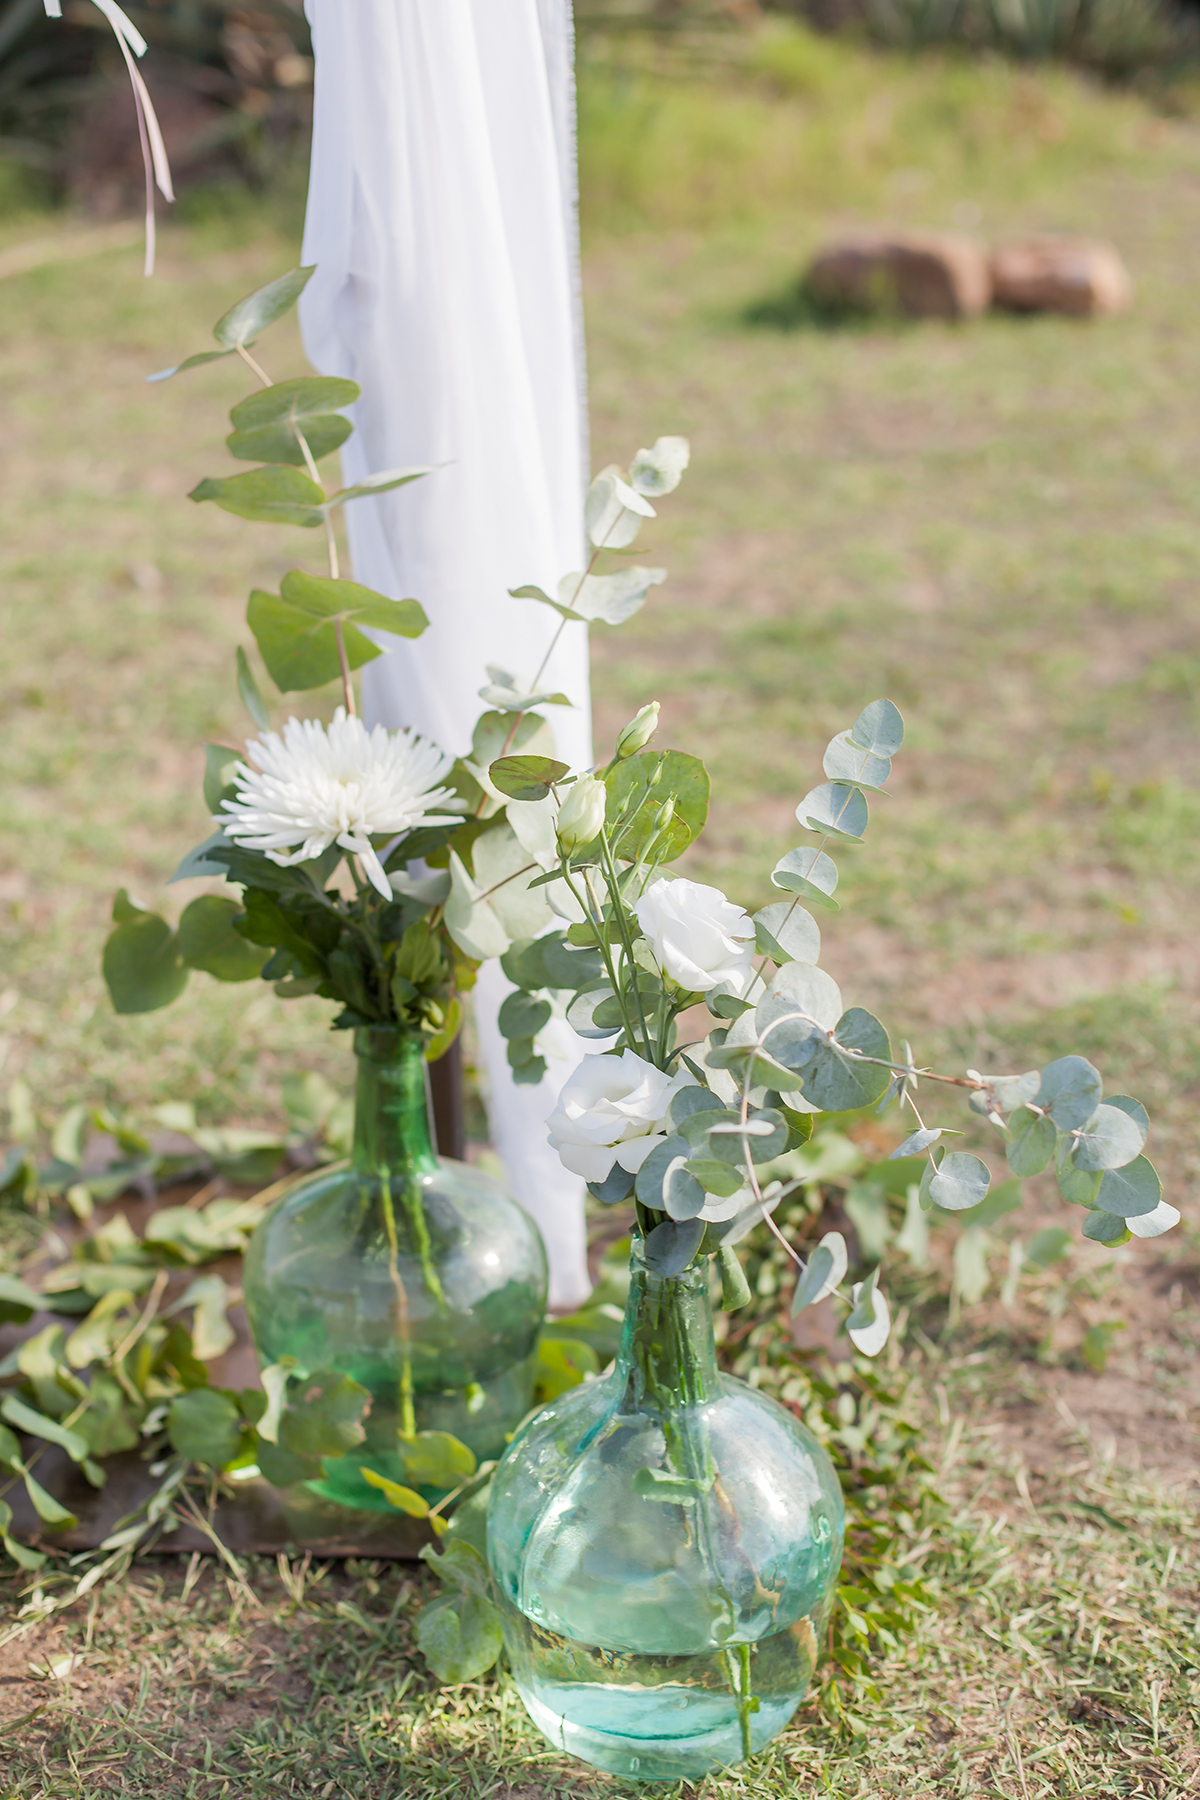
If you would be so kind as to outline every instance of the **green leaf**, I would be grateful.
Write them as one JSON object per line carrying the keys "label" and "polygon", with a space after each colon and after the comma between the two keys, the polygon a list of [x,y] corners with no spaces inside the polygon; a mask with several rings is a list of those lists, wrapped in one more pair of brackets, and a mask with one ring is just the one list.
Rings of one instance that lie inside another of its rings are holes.
{"label": "green leaf", "polygon": [[986,1195],[990,1182],[990,1170],[980,1158],[965,1152],[947,1152],[928,1181],[928,1193],[933,1203],[946,1211],[961,1212],[980,1204]]}
{"label": "green leaf", "polygon": [[263,732],[270,730],[270,719],[268,710],[243,648],[238,646],[236,654],[237,685],[239,694],[256,727]]}
{"label": "green leaf", "polygon": [[0,1324],[14,1323],[19,1324],[24,1323],[43,1306],[41,1296],[18,1277],[0,1270]]}
{"label": "green leaf", "polygon": [[415,1635],[418,1646],[435,1675],[445,1683],[456,1684],[475,1680],[494,1665],[504,1645],[499,1612],[490,1600],[473,1594],[444,1596],[425,1607],[416,1619]]}
{"label": "green leaf", "polygon": [[340,447],[354,428],[340,412],[359,398],[361,390],[354,381],[328,377],[302,377],[274,385],[251,396],[234,407],[230,415],[234,430],[226,442],[232,454],[243,460],[304,466],[305,459],[295,433],[299,428],[315,461]]}
{"label": "green leaf", "polygon": [[348,665],[355,670],[381,654],[380,649],[357,628],[362,625],[409,637],[419,636],[428,623],[425,613],[415,600],[391,601],[353,582],[312,576],[293,570],[284,577],[279,596],[255,589],[249,597],[246,616],[269,674],[282,692],[309,690],[338,678],[340,671],[335,625],[340,621]]}
{"label": "green leaf", "polygon": [[1162,1183],[1153,1165],[1145,1156],[1138,1156],[1134,1161],[1119,1169],[1110,1169],[1103,1174],[1096,1198],[1096,1205],[1100,1210],[1126,1218],[1141,1216],[1154,1210],[1162,1199]]}
{"label": "green leaf", "polygon": [[891,773],[891,762],[889,756],[876,754],[857,745],[848,732],[834,737],[826,749],[823,760],[823,772],[831,781],[852,783],[874,791],[882,791]]}
{"label": "green leaf", "polygon": [[679,1136],[670,1136],[654,1147],[638,1170],[635,1179],[636,1196],[643,1206],[667,1212],[673,1220],[694,1220],[705,1204],[707,1196],[703,1187],[685,1168],[690,1149],[685,1139]]}
{"label": "green leaf", "polygon": [[119,1014],[145,1013],[167,1006],[182,993],[188,979],[188,971],[181,960],[178,936],[160,915],[148,913],[115,926],[105,942],[102,960],[102,971],[114,1010]]}
{"label": "green leaf", "polygon": [[390,1505],[410,1516],[420,1518],[427,1518],[431,1509],[429,1503],[413,1489],[390,1480],[368,1466],[359,1465],[359,1474],[368,1484],[382,1493]]}
{"label": "green leaf", "polygon": [[570,773],[569,765],[547,757],[511,755],[496,760],[489,767],[488,774],[494,786],[507,797],[520,801],[536,802],[545,799],[552,786]]}
{"label": "green leaf", "polygon": [[183,912],[178,927],[179,954],[189,968],[200,970],[226,982],[241,982],[259,977],[267,958],[262,947],[253,945],[233,929],[233,921],[242,916],[243,908],[238,902],[215,895],[205,895],[193,900]]}
{"label": "green leaf", "polygon": [[721,1280],[721,1304],[725,1311],[738,1310],[749,1302],[752,1296],[747,1278],[734,1249],[730,1246],[722,1244],[718,1249],[716,1258]]}
{"label": "green leaf", "polygon": [[954,1287],[964,1304],[972,1307],[982,1298],[989,1284],[988,1243],[985,1232],[977,1226],[963,1231],[955,1242],[952,1261]]}
{"label": "green leaf", "polygon": [[316,1457],[297,1457],[257,1434],[254,1441],[255,1460],[263,1477],[276,1488],[289,1488],[299,1483],[319,1479],[323,1473],[321,1461]]}
{"label": "green leaf", "polygon": [[1076,1136],[1076,1146],[1072,1159],[1076,1168],[1090,1172],[1118,1169],[1133,1161],[1140,1154],[1147,1134],[1137,1118],[1110,1104],[1101,1104]]}
{"label": "green leaf", "polygon": [[1073,1242],[1072,1234],[1065,1228],[1055,1224],[1038,1231],[1024,1247],[1024,1261],[1045,1270],[1069,1255]]}
{"label": "green leaf", "polygon": [[340,505],[359,497],[368,497],[400,487],[435,471],[435,466],[419,466],[410,468],[382,471],[367,476],[357,483],[332,495],[327,503],[329,507]]}
{"label": "green leaf", "polygon": [[820,932],[815,920],[795,901],[781,901],[767,906],[753,915],[756,934],[756,949],[781,967],[792,960],[816,965],[820,955]]}
{"label": "green leaf", "polygon": [[[420,1552],[420,1558],[440,1580],[448,1586],[486,1598],[493,1592],[492,1578],[483,1551],[470,1540],[458,1534],[457,1528],[463,1509],[462,1504],[457,1509],[441,1554],[428,1544]],[[486,1492],[480,1496],[486,1501]]]}
{"label": "green leaf", "polygon": [[148,383],[155,383],[163,381],[178,373],[218,360],[222,360],[235,352],[231,350],[220,350],[194,354],[178,364],[148,375],[144,380]]}
{"label": "green leaf", "polygon": [[1104,1105],[1114,1107],[1124,1112],[1139,1125],[1144,1137],[1149,1132],[1149,1119],[1146,1109],[1137,1100],[1125,1095],[1109,1096]]}
{"label": "green leaf", "polygon": [[[231,454],[239,460],[263,464],[288,465],[307,468],[306,459],[295,432],[283,422],[248,431],[235,431],[227,436],[226,445]],[[301,429],[313,461],[318,462],[341,446],[353,432],[352,422],[338,414],[328,414],[305,421]]]}
{"label": "green leaf", "polygon": [[1081,1348],[1085,1362],[1095,1373],[1102,1373],[1107,1365],[1108,1355],[1117,1334],[1126,1328],[1125,1321],[1105,1321],[1088,1327],[1083,1336]]}
{"label": "green leaf", "polygon": [[198,1387],[176,1396],[170,1403],[167,1418],[168,1434],[173,1447],[181,1456],[217,1469],[232,1461],[237,1454],[241,1440],[242,1420],[239,1408],[228,1395],[213,1388]]}
{"label": "green leaf", "polygon": [[827,782],[810,791],[796,808],[796,819],[810,830],[855,841],[861,840],[867,826],[869,814],[865,797],[857,787],[838,782]]}
{"label": "green leaf", "polygon": [[847,735],[854,744],[874,754],[890,758],[896,754],[902,745],[904,732],[902,716],[893,703],[886,699],[878,699],[868,704],[861,712]]}
{"label": "green leaf", "polygon": [[279,1425],[279,1445],[295,1455],[339,1456],[364,1441],[365,1433],[361,1421],[371,1404],[371,1397],[367,1389],[338,1371],[320,1370],[299,1384],[299,1395],[285,1409]]}
{"label": "green leaf", "polygon": [[543,1336],[538,1342],[535,1369],[534,1399],[536,1404],[546,1404],[582,1383],[587,1376],[598,1373],[599,1361],[594,1350],[587,1343],[567,1337]]}
{"label": "green leaf", "polygon": [[565,618],[615,626],[626,621],[642,608],[650,588],[665,581],[666,569],[631,566],[603,575],[573,573],[563,576],[558,585],[557,600],[538,594]]}
{"label": "green leaf", "polygon": [[444,1431],[425,1430],[410,1438],[398,1435],[398,1448],[405,1465],[405,1475],[420,1485],[442,1489],[456,1487],[476,1472],[477,1460],[470,1448],[459,1439]]}
{"label": "green leaf", "polygon": [[0,1500],[0,1542],[11,1559],[24,1569],[32,1571],[41,1567],[47,1560],[44,1554],[37,1552],[22,1544],[8,1533],[12,1518],[11,1509],[6,1502]]}
{"label": "green leaf", "polygon": [[232,514],[252,521],[313,528],[324,525],[325,490],[301,470],[283,466],[270,466],[223,478],[204,478],[188,495],[196,503],[211,501]]}
{"label": "green leaf", "polygon": [[88,1455],[88,1445],[81,1435],[29,1407],[16,1396],[10,1393],[0,1399],[0,1416],[18,1430],[55,1444],[64,1449],[74,1462],[82,1462]]}
{"label": "green leaf", "polygon": [[1021,1109],[1010,1120],[1006,1148],[1007,1160],[1015,1175],[1024,1178],[1035,1176],[1046,1167],[1054,1151],[1056,1140],[1055,1127],[1050,1117]]}
{"label": "green leaf", "polygon": [[552,1008],[549,1000],[538,998],[519,990],[508,995],[501,1006],[498,1017],[499,1030],[506,1039],[533,1038],[541,1031],[552,1015]]}
{"label": "green leaf", "polygon": [[[684,1165],[686,1172],[699,1182],[705,1192],[727,1198],[738,1192],[745,1183],[745,1176],[730,1163],[698,1155],[690,1156]],[[685,1213],[677,1216],[693,1216]]]}
{"label": "green leaf", "polygon": [[205,771],[203,783],[203,795],[206,806],[210,813],[218,813],[223,799],[233,798],[236,793],[235,772],[245,762],[244,753],[221,745],[205,744]]}
{"label": "green leaf", "polygon": [[652,1466],[643,1465],[634,1471],[630,1484],[631,1491],[640,1498],[664,1504],[695,1505],[706,1489],[694,1479]]}
{"label": "green leaf", "polygon": [[693,1259],[704,1237],[704,1222],[696,1217],[680,1221],[669,1219],[655,1226],[644,1239],[644,1256],[646,1264],[656,1273],[665,1277],[673,1277],[681,1273]]}
{"label": "green leaf", "polygon": [[1122,1216],[1103,1211],[1090,1211],[1083,1225],[1083,1237],[1109,1247],[1117,1247],[1130,1240],[1132,1236]]}
{"label": "green leaf", "polygon": [[43,1488],[28,1471],[23,1471],[24,1485],[31,1503],[42,1522],[52,1529],[68,1529],[78,1524],[78,1518]]}
{"label": "green leaf", "polygon": [[676,859],[701,832],[707,819],[710,788],[709,776],[701,760],[674,750],[663,753],[644,751],[622,761],[603,776],[608,793],[607,822],[615,855],[632,862],[644,854],[659,831],[658,816],[669,795],[674,801],[673,815],[653,853],[655,864]]}
{"label": "green leaf", "polygon": [[1035,1103],[1047,1112],[1061,1131],[1072,1131],[1086,1124],[1100,1103],[1102,1092],[1102,1081],[1099,1073],[1090,1062],[1079,1056],[1069,1056],[1054,1061],[1041,1071],[1041,1086]]}
{"label": "green leaf", "polygon": [[835,912],[841,909],[832,897],[838,883],[838,874],[835,864],[825,853],[805,846],[788,852],[777,864],[771,876],[772,883],[783,890],[792,892],[821,909]]}
{"label": "green leaf", "polygon": [[220,318],[212,331],[217,343],[227,350],[250,344],[260,332],[292,308],[314,271],[315,266],[294,269],[241,299]]}
{"label": "green leaf", "polygon": [[[803,1089],[805,1098],[823,1112],[840,1112],[853,1110],[877,1101],[891,1080],[891,1069],[849,1057],[825,1042],[817,1042],[804,1074]],[[863,1055],[891,1060],[891,1053],[887,1034],[882,1024],[864,1009],[855,1007],[843,1014],[835,1029],[835,1036],[844,1050],[859,1050]]]}
{"label": "green leaf", "polygon": [[822,970],[802,962],[787,963],[771,980],[755,1011],[755,1027],[772,1058],[786,1069],[798,1073],[806,1069],[813,1061],[822,1032],[834,1030],[842,1015],[841,995],[835,982]]}
{"label": "green leaf", "polygon": [[113,901],[111,916],[115,923],[133,922],[148,916],[148,910],[142,903],[131,896],[124,887],[118,889]]}

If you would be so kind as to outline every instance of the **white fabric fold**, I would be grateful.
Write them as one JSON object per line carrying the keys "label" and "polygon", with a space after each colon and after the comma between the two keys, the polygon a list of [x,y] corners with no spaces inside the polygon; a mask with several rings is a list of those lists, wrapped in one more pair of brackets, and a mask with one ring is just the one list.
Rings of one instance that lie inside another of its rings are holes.
{"label": "white fabric fold", "polygon": [[[431,626],[418,641],[378,638],[388,651],[362,673],[367,721],[414,727],[457,755],[467,751],[489,662],[532,679],[559,624],[549,608],[509,597],[507,589],[532,582],[552,593],[561,574],[580,565],[587,470],[583,364],[577,275],[571,18],[569,0],[307,0],[316,57],[314,138],[303,260],[317,267],[299,305],[306,351],[320,372],[356,379],[364,390],[342,459],[347,484],[380,469],[437,463],[437,472],[390,494],[351,503],[346,519],[355,579],[393,598],[414,597],[425,607]],[[479,1029],[487,1064],[492,1129],[513,1189],[543,1230],[552,1262],[552,1305],[575,1305],[587,1292],[580,1185],[563,1171],[544,1131],[558,1086],[514,1087],[493,1018],[503,981],[498,972],[480,984]],[[548,708],[560,755],[575,767],[591,763],[591,741],[586,628],[566,625],[542,682],[569,695],[573,708]]]}

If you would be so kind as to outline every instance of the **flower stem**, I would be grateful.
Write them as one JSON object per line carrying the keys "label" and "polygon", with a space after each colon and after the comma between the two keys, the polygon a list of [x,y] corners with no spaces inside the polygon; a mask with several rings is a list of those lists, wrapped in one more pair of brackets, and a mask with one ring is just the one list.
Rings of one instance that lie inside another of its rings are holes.
{"label": "flower stem", "polygon": [[399,1398],[400,1430],[405,1437],[416,1436],[416,1425],[413,1392],[411,1350],[411,1328],[407,1293],[399,1270],[399,1245],[389,1176],[387,1170],[380,1170],[380,1195],[389,1251],[389,1275],[396,1294],[401,1356]]}

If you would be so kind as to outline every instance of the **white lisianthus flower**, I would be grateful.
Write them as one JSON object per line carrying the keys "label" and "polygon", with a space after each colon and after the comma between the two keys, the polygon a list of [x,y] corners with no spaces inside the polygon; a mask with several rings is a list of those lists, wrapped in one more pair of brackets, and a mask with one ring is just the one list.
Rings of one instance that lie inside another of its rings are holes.
{"label": "white lisianthus flower", "polygon": [[721,992],[743,998],[752,981],[755,927],[747,912],[728,900],[718,889],[681,878],[661,878],[650,885],[633,908],[639,925],[663,972],[688,992],[706,993]]}
{"label": "white lisianthus flower", "polygon": [[588,1181],[601,1182],[609,1176],[615,1163],[635,1174],[655,1146],[665,1140],[664,1118],[671,1099],[681,1088],[696,1084],[688,1071],[670,1076],[628,1049],[620,1056],[586,1055],[561,1090],[556,1108],[547,1121],[549,1140],[566,1169]]}
{"label": "white lisianthus flower", "polygon": [[334,843],[360,857],[365,874],[384,898],[392,899],[392,888],[369,838],[373,835],[402,835],[418,825],[457,823],[459,814],[436,811],[453,793],[434,785],[449,772],[454,762],[430,740],[408,730],[389,731],[381,725],[371,730],[339,706],[328,729],[319,720],[289,718],[281,735],[269,731],[246,746],[257,767],[238,763],[234,776],[238,798],[223,802],[223,814],[214,820],[235,843],[263,853],[277,865],[289,866],[318,857]]}

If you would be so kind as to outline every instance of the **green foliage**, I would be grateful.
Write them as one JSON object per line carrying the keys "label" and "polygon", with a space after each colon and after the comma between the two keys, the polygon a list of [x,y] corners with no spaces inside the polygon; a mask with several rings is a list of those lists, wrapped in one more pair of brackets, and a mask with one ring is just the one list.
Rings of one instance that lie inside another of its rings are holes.
{"label": "green foliage", "polygon": [[396,636],[417,637],[429,623],[423,609],[414,600],[394,601],[350,581],[309,575],[295,569],[284,576],[279,596],[254,589],[248,600],[247,621],[269,674],[282,693],[322,687],[338,677],[340,666],[339,637],[349,668],[356,669],[381,654],[379,647],[363,635],[360,626],[384,630]]}

